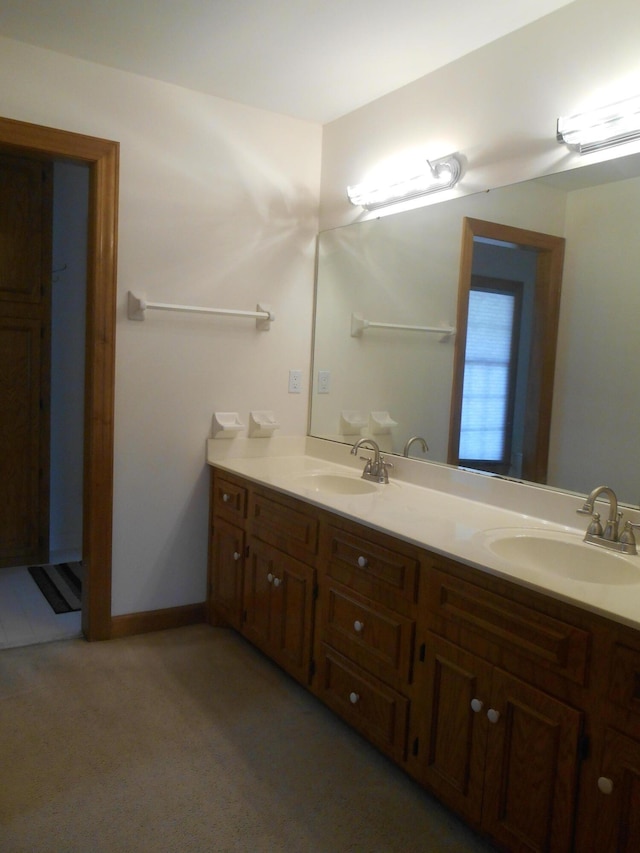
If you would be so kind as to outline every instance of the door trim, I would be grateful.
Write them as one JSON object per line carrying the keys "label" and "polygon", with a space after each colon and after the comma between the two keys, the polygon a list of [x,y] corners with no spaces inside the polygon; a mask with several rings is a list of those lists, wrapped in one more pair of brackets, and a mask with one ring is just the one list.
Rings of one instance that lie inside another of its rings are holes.
{"label": "door trim", "polygon": [[564,238],[491,222],[464,217],[459,280],[457,317],[450,419],[448,464],[458,465],[459,454],[459,437],[462,402],[462,387],[467,329],[467,315],[472,272],[474,237],[482,237],[513,244],[536,251],[537,256],[534,322],[526,408],[522,474],[522,479],[544,484],[547,480],[549,446],[560,301],[565,242]]}
{"label": "door trim", "polygon": [[83,589],[82,629],[87,640],[109,639],[111,635],[111,576],[112,544],[114,401],[115,379],[115,336],[119,143],[0,117],[0,145],[5,150],[51,159],[63,158],[88,165],[90,173],[87,267],[87,311],[86,318],[83,511],[83,559],[85,570]]}

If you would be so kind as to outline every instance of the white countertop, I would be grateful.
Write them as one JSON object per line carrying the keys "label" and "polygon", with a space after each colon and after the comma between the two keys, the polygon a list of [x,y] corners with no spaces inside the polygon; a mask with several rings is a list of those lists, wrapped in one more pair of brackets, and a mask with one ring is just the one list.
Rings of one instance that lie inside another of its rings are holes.
{"label": "white countertop", "polygon": [[[577,496],[534,486],[517,484],[433,464],[394,457],[389,485],[372,484],[373,492],[365,494],[346,495],[317,490],[309,486],[309,474],[330,474],[360,479],[363,464],[349,453],[349,446],[314,439],[295,438],[289,439],[207,441],[207,462],[218,467],[447,557],[613,619],[640,630],[640,556],[629,557],[610,552],[610,559],[624,561],[636,583],[594,583],[568,578],[552,572],[519,566],[498,557],[487,547],[486,534],[497,529],[536,530],[569,535],[577,544],[581,544],[588,519],[574,514],[583,501]],[[585,550],[598,547],[584,544]],[[579,568],[572,573],[579,576]]]}

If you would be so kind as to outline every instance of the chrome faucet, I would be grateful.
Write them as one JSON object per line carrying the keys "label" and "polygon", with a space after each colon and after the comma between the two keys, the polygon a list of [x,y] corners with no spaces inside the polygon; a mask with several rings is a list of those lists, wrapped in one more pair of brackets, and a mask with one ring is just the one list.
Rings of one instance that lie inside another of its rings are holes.
{"label": "chrome faucet", "polygon": [[418,442],[420,443],[423,453],[426,453],[429,449],[425,439],[420,436],[415,436],[408,439],[404,447],[403,454],[404,457],[408,457],[410,448],[413,443]]}
{"label": "chrome faucet", "polygon": [[381,454],[379,446],[376,441],[370,438],[365,437],[358,440],[353,446],[351,450],[351,455],[356,455],[359,449],[367,444],[374,453],[374,458],[364,457],[360,457],[362,461],[366,462],[361,478],[383,484],[389,483],[388,474],[388,467],[394,467],[392,463],[386,461]]}
{"label": "chrome faucet", "polygon": [[[589,493],[581,509],[576,510],[580,514],[592,515],[592,519],[587,530],[583,541],[633,555],[637,554],[636,542],[633,529],[640,526],[629,521],[626,522],[622,534],[619,533],[619,524],[623,514],[618,508],[617,498],[614,491],[608,486],[598,486]],[[595,502],[601,495],[605,495],[609,501],[609,513],[604,530],[600,521],[600,514],[594,511]]]}

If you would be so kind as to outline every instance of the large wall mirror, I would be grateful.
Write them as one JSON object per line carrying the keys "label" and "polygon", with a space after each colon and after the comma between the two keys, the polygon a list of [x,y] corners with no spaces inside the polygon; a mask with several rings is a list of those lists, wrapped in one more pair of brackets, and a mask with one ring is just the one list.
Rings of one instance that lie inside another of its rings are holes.
{"label": "large wall mirror", "polygon": [[602,482],[613,486],[622,502],[639,505],[640,485],[637,438],[640,433],[640,398],[636,368],[640,354],[640,154],[630,156],[323,232],[319,235],[310,435],[351,444],[362,435],[372,435],[386,452],[401,454],[409,437],[423,436],[429,449],[414,441],[410,456],[444,464],[449,457],[456,335],[446,331],[456,327],[464,221],[470,218],[559,237],[565,240],[554,371],[546,473],[542,479],[550,486],[584,494]]}

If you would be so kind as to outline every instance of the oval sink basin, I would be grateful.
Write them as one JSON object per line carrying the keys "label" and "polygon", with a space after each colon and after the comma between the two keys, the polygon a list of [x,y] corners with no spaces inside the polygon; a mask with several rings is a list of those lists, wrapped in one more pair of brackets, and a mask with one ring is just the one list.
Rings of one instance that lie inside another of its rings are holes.
{"label": "oval sink basin", "polygon": [[585,543],[581,538],[560,532],[541,530],[503,530],[484,533],[484,545],[496,556],[522,568],[549,573],[565,579],[584,583],[608,585],[628,585],[640,583],[640,556],[625,556],[598,546]]}
{"label": "oval sink basin", "polygon": [[364,480],[359,477],[335,474],[323,474],[319,473],[306,475],[296,478],[295,484],[303,488],[320,493],[340,495],[355,495],[370,494],[377,491],[377,485],[373,482]]}

